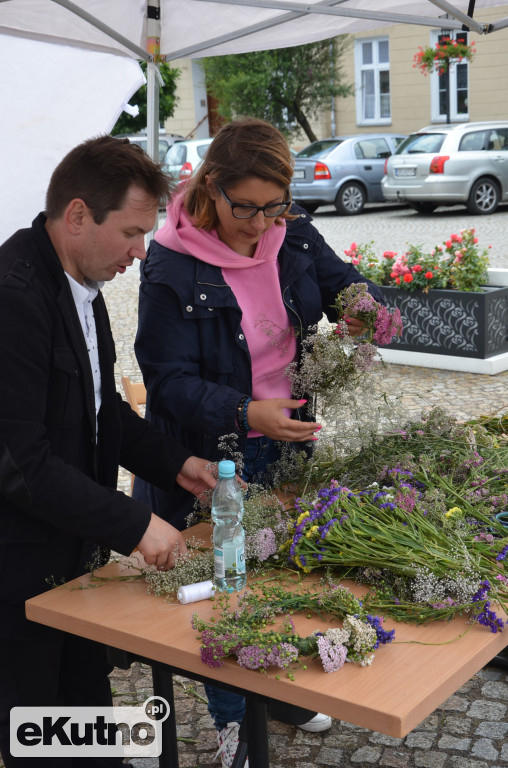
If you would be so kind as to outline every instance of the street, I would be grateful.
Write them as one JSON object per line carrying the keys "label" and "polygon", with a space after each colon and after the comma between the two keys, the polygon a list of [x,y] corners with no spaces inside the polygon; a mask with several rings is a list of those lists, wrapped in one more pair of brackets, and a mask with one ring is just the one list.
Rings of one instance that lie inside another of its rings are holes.
{"label": "street", "polygon": [[378,204],[367,206],[362,214],[348,217],[338,215],[332,206],[320,207],[313,215],[314,224],[337,253],[342,257],[344,251],[353,242],[365,244],[373,241],[376,252],[380,257],[385,250],[395,251],[400,255],[407,249],[408,245],[420,245],[429,250],[440,244],[452,234],[466,228],[474,227],[481,247],[493,246],[489,251],[490,267],[508,268],[508,205],[501,205],[496,213],[488,216],[472,216],[462,205],[451,208],[442,207],[432,214],[420,214],[409,207],[397,205]]}

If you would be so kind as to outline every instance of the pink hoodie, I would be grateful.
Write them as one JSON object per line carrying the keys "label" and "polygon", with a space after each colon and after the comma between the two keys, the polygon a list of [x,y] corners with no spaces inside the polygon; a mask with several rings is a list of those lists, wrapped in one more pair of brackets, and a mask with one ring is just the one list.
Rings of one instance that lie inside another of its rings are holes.
{"label": "pink hoodie", "polygon": [[[284,373],[287,366],[295,359],[297,348],[292,326],[283,303],[280,287],[277,256],[285,237],[286,227],[274,225],[260,237],[253,259],[239,254],[220,240],[215,230],[210,232],[194,227],[191,219],[183,205],[183,192],[178,192],[167,206],[167,220],[155,236],[155,240],[162,245],[177,252],[189,254],[202,261],[220,267],[225,281],[229,284],[242,311],[242,330],[246,338],[251,358],[252,370],[252,396],[254,400],[291,397],[290,383]],[[260,432],[250,431],[248,437],[259,436]],[[286,415],[291,415],[291,411],[287,410]],[[245,269],[250,270],[247,276]]]}

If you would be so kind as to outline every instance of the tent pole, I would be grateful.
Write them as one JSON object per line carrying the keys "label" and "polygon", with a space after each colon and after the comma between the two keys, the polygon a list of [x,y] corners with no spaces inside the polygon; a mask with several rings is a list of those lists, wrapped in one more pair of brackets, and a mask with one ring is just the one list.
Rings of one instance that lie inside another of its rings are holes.
{"label": "tent pole", "polygon": [[159,162],[159,98],[160,76],[157,65],[160,61],[160,0],[148,0],[147,9],[147,50],[151,57],[147,64],[147,152],[155,162]]}

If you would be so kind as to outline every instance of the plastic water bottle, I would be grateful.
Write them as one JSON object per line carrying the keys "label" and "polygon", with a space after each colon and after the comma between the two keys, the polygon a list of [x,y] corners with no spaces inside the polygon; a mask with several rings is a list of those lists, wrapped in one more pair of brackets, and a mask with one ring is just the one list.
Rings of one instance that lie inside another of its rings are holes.
{"label": "plastic water bottle", "polygon": [[214,579],[217,590],[231,592],[242,589],[246,583],[246,571],[244,547],[245,535],[242,522],[244,512],[242,490],[235,476],[235,463],[226,459],[219,463],[219,478],[213,493],[211,515],[214,523],[213,534],[214,560]]}

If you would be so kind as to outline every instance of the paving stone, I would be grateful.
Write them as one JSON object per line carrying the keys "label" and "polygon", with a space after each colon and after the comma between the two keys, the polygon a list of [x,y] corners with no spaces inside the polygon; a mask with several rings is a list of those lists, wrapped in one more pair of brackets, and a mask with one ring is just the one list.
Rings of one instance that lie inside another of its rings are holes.
{"label": "paving stone", "polygon": [[342,750],[338,749],[334,749],[322,747],[316,757],[316,764],[320,765],[324,765],[337,766],[342,765],[343,754]]}
{"label": "paving stone", "polygon": [[500,757],[502,761],[508,762],[508,743],[504,743],[501,748]]}
{"label": "paving stone", "polygon": [[437,746],[439,749],[460,750],[467,750],[471,743],[471,739],[462,738],[462,739],[452,736],[448,734],[444,734],[438,741]]}
{"label": "paving stone", "polygon": [[405,768],[408,766],[411,759],[411,752],[402,752],[392,748],[386,748],[383,752],[379,765],[382,766],[388,766],[391,768]]}
{"label": "paving stone", "polygon": [[489,764],[482,761],[467,758],[460,756],[450,756],[450,764],[451,768],[489,768]]}
{"label": "paving stone", "polygon": [[386,735],[378,732],[373,732],[369,739],[370,742],[387,746],[397,746],[403,743],[403,739]]}
{"label": "paving stone", "polygon": [[455,716],[447,715],[445,719],[445,729],[455,736],[464,735],[470,733],[472,726],[472,721],[463,715],[459,716]]}
{"label": "paving stone", "polygon": [[485,736],[495,739],[504,738],[508,732],[508,723],[504,722],[497,722],[485,721],[479,724],[474,734],[480,736]]}
{"label": "paving stone", "polygon": [[447,711],[459,711],[464,712],[467,710],[469,703],[467,699],[461,696],[455,695],[449,698],[441,705],[440,709]]}
{"label": "paving stone", "polygon": [[501,680],[505,678],[505,676],[501,670],[496,668],[492,666],[487,666],[481,670],[477,673],[477,677],[483,680],[488,680],[497,681]]}
{"label": "paving stone", "polygon": [[490,701],[474,700],[466,714],[469,717],[481,719],[500,720],[505,716],[506,710],[506,706],[500,703]]}
{"label": "paving stone", "polygon": [[380,748],[365,746],[357,750],[352,754],[350,758],[351,762],[356,763],[364,763],[373,764],[377,762],[381,756],[382,752]]}
{"label": "paving stone", "polygon": [[406,737],[405,742],[406,747],[410,748],[414,748],[429,749],[434,743],[436,739],[436,734],[424,732],[412,732]]}
{"label": "paving stone", "polygon": [[508,700],[508,683],[499,681],[489,681],[482,686],[482,695],[487,698],[491,698],[503,700]]}
{"label": "paving stone", "polygon": [[447,758],[446,754],[430,750],[423,752],[416,750],[414,754],[414,760],[416,768],[442,768]]}
{"label": "paving stone", "polygon": [[493,743],[491,739],[478,739],[473,745],[471,750],[471,754],[478,757],[481,757],[488,760],[497,760],[499,754],[498,750],[494,748]]}

